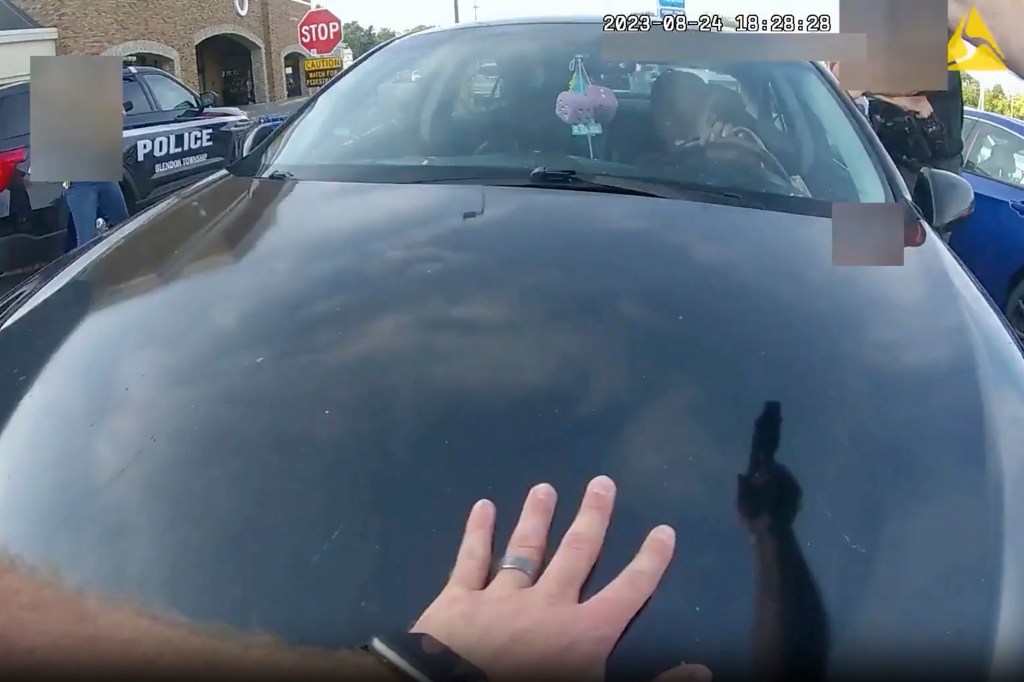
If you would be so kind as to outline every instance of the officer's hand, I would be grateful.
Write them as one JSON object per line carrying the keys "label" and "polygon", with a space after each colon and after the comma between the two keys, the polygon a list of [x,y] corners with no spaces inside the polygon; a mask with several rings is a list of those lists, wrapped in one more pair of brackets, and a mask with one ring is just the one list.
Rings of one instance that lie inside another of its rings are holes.
{"label": "officer's hand", "polygon": [[[513,569],[500,570],[488,584],[496,512],[492,503],[483,499],[473,507],[449,582],[412,628],[412,632],[429,634],[483,671],[490,680],[500,682],[535,675],[595,682],[604,679],[607,658],[628,624],[654,592],[673,555],[676,535],[670,526],[659,526],[650,532],[633,561],[604,590],[581,604],[580,593],[599,555],[612,512],[616,490],[612,479],[602,476],[590,481],[576,518],[547,567],[536,582],[525,572]],[[518,557],[534,568],[541,566],[556,502],[554,487],[540,483],[529,492],[505,555]],[[672,680],[710,680],[711,674],[704,666],[682,665],[659,677],[657,682]]]}
{"label": "officer's hand", "polygon": [[929,101],[926,96],[903,96],[873,95],[878,99],[892,104],[917,117],[926,119],[933,115],[933,109]]}

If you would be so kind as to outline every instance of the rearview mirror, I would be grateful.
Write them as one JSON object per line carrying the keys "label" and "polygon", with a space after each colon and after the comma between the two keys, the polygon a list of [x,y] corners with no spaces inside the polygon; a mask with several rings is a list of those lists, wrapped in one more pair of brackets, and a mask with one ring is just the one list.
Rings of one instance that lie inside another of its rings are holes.
{"label": "rearview mirror", "polygon": [[216,106],[217,98],[217,94],[211,91],[207,91],[200,94],[199,99],[201,107],[204,108]]}
{"label": "rearview mirror", "polygon": [[243,157],[249,155],[253,149],[263,142],[274,130],[277,126],[269,123],[265,123],[259,125],[252,130],[246,140],[243,146],[242,153]]}
{"label": "rearview mirror", "polygon": [[127,113],[133,110],[135,104],[131,101],[124,101],[123,104],[123,110],[126,114]]}
{"label": "rearview mirror", "polygon": [[939,233],[948,233],[961,224],[963,220],[974,212],[975,201],[973,188],[965,179],[954,173],[931,168],[923,168],[919,175],[913,193],[915,202],[921,210],[929,224]]}

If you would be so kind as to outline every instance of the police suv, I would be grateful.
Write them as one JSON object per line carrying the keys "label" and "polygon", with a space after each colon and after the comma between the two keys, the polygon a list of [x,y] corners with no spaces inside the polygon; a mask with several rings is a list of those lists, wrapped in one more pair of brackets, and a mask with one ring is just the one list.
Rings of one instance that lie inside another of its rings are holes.
{"label": "police suv", "polygon": [[[126,66],[122,71],[125,114],[123,137],[123,176],[121,184],[130,213],[137,212],[232,162],[239,156],[253,123],[241,109],[217,106],[215,93],[197,94],[173,76],[157,68]],[[73,241],[73,227],[63,194],[62,184],[33,182],[29,170],[29,80],[0,85],[0,294],[35,270],[60,256]]]}

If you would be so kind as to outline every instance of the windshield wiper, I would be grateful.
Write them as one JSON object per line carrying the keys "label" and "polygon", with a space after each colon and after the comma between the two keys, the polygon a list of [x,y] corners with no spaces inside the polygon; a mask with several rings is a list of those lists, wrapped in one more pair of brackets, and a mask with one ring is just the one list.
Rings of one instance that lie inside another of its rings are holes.
{"label": "windshield wiper", "polygon": [[756,207],[760,205],[749,197],[736,192],[702,185],[695,185],[672,180],[637,178],[581,173],[572,169],[554,170],[542,166],[534,169],[530,174],[530,183],[546,187],[562,187],[595,190],[613,191],[621,193],[672,199],[725,201]]}
{"label": "windshield wiper", "polygon": [[651,183],[632,181],[614,177],[582,173],[569,169],[549,169],[541,165],[529,173],[529,184],[540,187],[562,189],[576,189],[586,191],[600,191],[661,198],[678,198],[677,193]]}
{"label": "windshield wiper", "polygon": [[679,198],[678,193],[664,188],[657,183],[623,181],[619,178],[581,173],[574,170],[550,170],[545,167],[536,167],[525,179],[522,175],[522,169],[502,169],[498,171],[471,171],[463,174],[411,181],[411,184],[474,184],[516,187],[536,187],[548,189],[563,189],[621,194],[661,198]]}
{"label": "windshield wiper", "polygon": [[400,184],[470,184],[474,185],[584,191],[650,197],[727,205],[767,210],[764,197],[754,192],[665,178],[635,177],[585,173],[571,169],[552,169],[540,165],[524,176],[524,169],[515,167],[503,168],[481,168],[463,169],[449,174],[423,178],[394,181]]}
{"label": "windshield wiper", "polygon": [[294,178],[294,174],[287,171],[283,171],[277,170],[270,173],[265,177],[269,179],[280,180],[286,180]]}

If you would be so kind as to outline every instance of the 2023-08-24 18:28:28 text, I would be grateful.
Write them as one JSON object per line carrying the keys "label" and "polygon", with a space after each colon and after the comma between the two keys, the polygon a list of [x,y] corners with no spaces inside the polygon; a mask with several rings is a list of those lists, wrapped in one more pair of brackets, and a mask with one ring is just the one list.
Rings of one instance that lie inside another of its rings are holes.
{"label": "2023-08-24 18:28:28 text", "polygon": [[816,33],[832,31],[832,23],[830,14],[811,14],[804,16],[798,16],[791,13],[762,16],[754,14],[739,14],[727,22],[721,15],[704,13],[692,17],[681,12],[660,18],[645,14],[611,14],[603,16],[603,32],[647,32],[658,29],[668,32],[724,32],[727,28],[739,33],[748,32],[785,33],[800,32]]}

